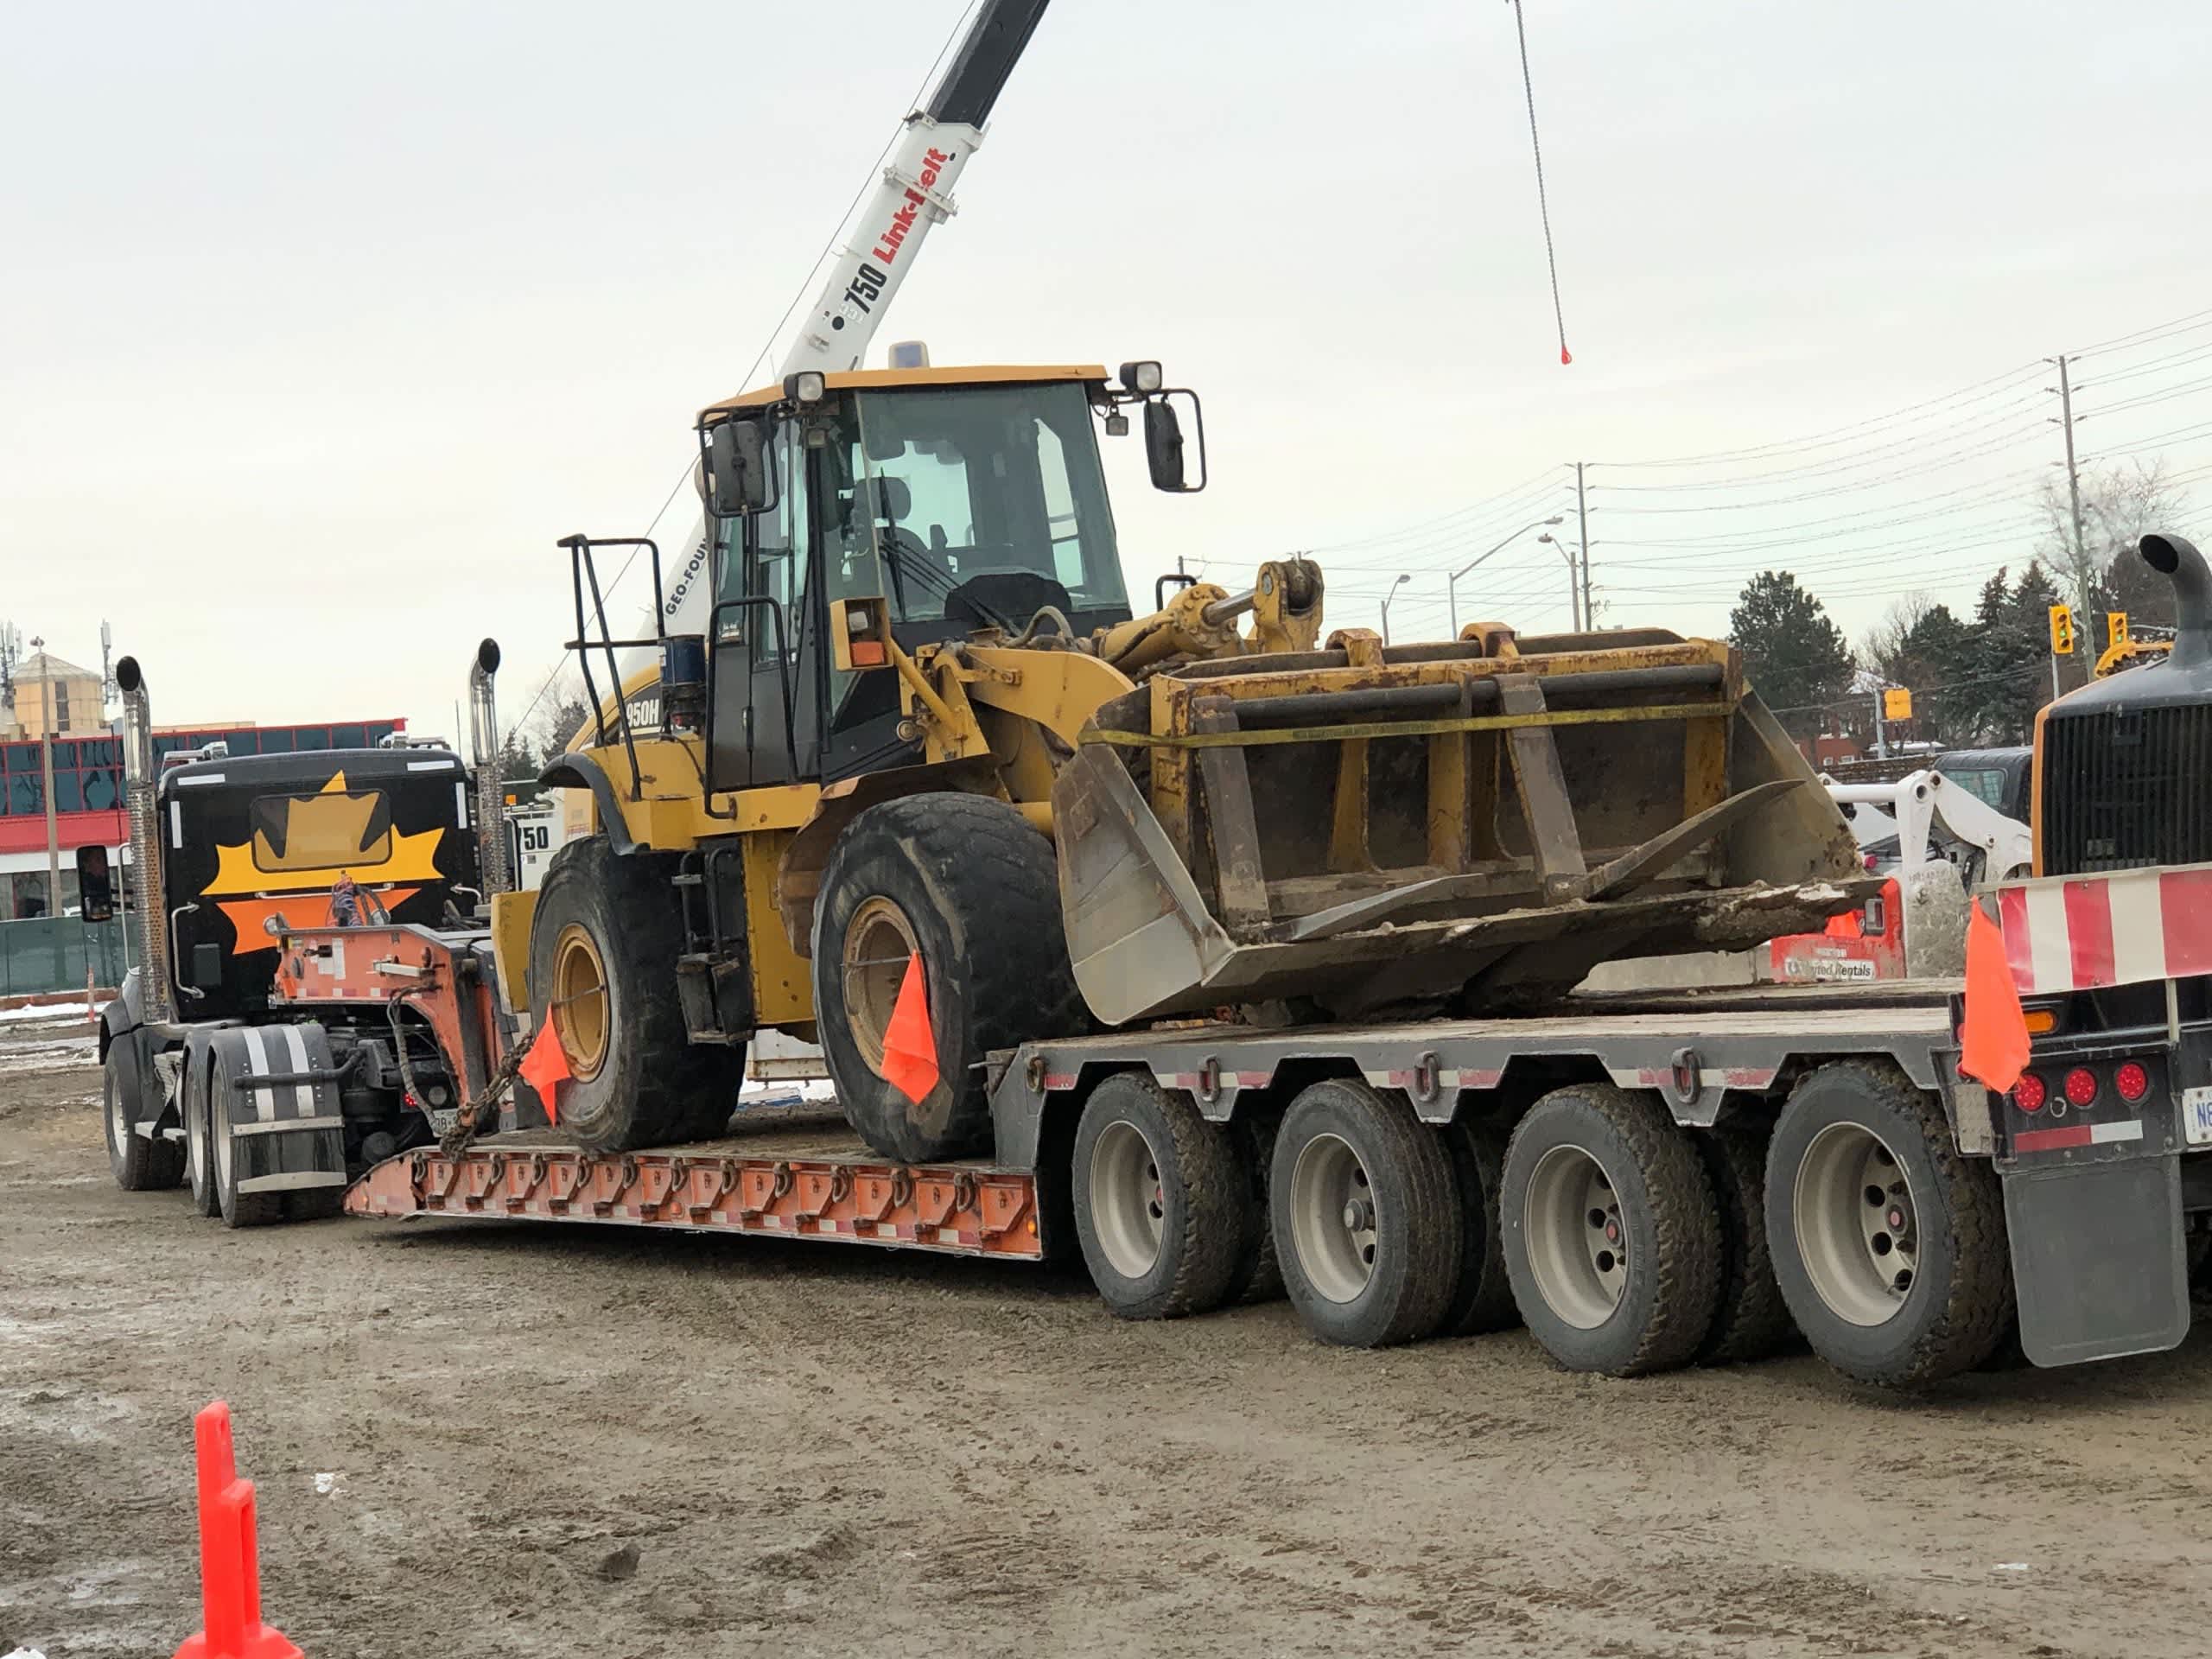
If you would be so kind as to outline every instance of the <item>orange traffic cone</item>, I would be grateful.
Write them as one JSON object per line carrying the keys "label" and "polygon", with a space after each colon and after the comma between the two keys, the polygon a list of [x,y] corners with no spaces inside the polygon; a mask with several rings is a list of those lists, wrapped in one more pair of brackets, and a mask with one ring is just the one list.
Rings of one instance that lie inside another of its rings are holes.
{"label": "orange traffic cone", "polygon": [[261,1623],[254,1484],[236,1478],[230,1416],[226,1404],[218,1401],[203,1408],[194,1419],[203,1589],[204,1630],[185,1639],[174,1659],[302,1659],[302,1651],[279,1631]]}
{"label": "orange traffic cone", "polygon": [[925,978],[918,954],[911,952],[902,984],[885,1033],[883,1076],[912,1102],[918,1103],[939,1084],[941,1076],[927,1005]]}

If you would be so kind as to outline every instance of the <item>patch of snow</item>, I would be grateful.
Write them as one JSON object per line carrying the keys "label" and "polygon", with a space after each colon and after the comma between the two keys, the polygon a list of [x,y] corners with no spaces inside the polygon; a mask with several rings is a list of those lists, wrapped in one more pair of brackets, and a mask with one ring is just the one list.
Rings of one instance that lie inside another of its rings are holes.
{"label": "patch of snow", "polygon": [[21,1021],[54,1020],[73,1017],[82,1019],[86,1018],[86,1002],[80,995],[76,999],[27,1004],[18,1007],[0,1009],[0,1023]]}

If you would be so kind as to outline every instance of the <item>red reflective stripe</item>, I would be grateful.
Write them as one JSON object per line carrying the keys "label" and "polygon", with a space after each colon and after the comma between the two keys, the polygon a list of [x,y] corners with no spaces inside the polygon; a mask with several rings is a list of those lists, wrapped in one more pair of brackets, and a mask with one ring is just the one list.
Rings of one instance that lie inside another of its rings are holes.
{"label": "red reflective stripe", "polygon": [[2015,1135],[2013,1144],[2015,1152],[2027,1152],[2088,1146],[2093,1143],[2094,1131],[2091,1125],[2084,1124],[2067,1128],[2025,1131]]}
{"label": "red reflective stripe", "polygon": [[2160,877],[2160,904],[2168,976],[2174,978],[2212,973],[2212,870],[2196,868],[2167,872]]}
{"label": "red reflective stripe", "polygon": [[1999,915],[1998,918],[2005,944],[2006,957],[2016,987],[2025,991],[2036,988],[2028,923],[2027,896],[2024,888],[2008,887],[1999,890]]}
{"label": "red reflective stripe", "polygon": [[2072,988],[2078,989],[2112,985],[2114,982],[2114,960],[2109,887],[2103,882],[2069,881],[2062,890],[2069,938]]}

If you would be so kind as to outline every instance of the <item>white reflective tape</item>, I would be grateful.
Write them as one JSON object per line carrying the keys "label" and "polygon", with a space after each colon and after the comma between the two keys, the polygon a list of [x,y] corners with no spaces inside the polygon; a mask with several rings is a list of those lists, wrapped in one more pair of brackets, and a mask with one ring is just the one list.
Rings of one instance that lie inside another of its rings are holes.
{"label": "white reflective tape", "polygon": [[181,804],[172,799],[170,805],[170,822],[173,848],[181,849],[183,845],[181,808]]}
{"label": "white reflective tape", "polygon": [[232,1133],[236,1136],[321,1129],[342,1128],[344,1121],[340,1115],[267,1121],[234,1126]]}
{"label": "white reflective tape", "polygon": [[234,1188],[239,1193],[319,1188],[347,1185],[347,1178],[343,1173],[318,1171],[274,1173],[238,1179]]}
{"label": "white reflective tape", "polygon": [[2126,1122],[2097,1123],[2091,1127],[2091,1140],[2093,1143],[2136,1141],[2144,1139],[2144,1128],[2139,1121],[2131,1120]]}
{"label": "white reflective tape", "polygon": [[470,823],[469,801],[465,780],[457,779],[454,785],[456,802],[456,823],[465,827]]}
{"label": "white reflective tape", "polygon": [[452,769],[458,763],[450,760],[434,760],[409,762],[407,767],[410,772]]}
{"label": "white reflective tape", "polygon": [[2033,976],[2037,990],[2048,992],[2073,988],[2074,981],[2069,931],[2062,887],[2056,885],[2027,888],[2025,900]]}
{"label": "white reflective tape", "polygon": [[[292,1071],[296,1074],[305,1073],[310,1069],[302,1033],[296,1026],[288,1025],[282,1027],[292,1060]],[[296,1087],[295,1102],[299,1118],[305,1119],[312,1117],[315,1110],[315,1089],[312,1084],[302,1080]]]}
{"label": "white reflective tape", "polygon": [[[250,1073],[256,1077],[266,1076],[270,1071],[262,1029],[248,1026],[243,1032],[247,1051],[247,1062]],[[276,1115],[273,1091],[266,1088],[251,1088],[250,1091],[258,1117],[264,1122],[273,1120]]]}
{"label": "white reflective tape", "polygon": [[2160,885],[2154,870],[2147,880],[2114,880],[2104,884],[2109,901],[2115,982],[2123,983],[2145,982],[2165,979],[2164,922]]}
{"label": "white reflective tape", "polygon": [[175,779],[175,785],[177,788],[221,784],[227,780],[226,774],[219,772],[214,774],[190,776],[180,775]]}

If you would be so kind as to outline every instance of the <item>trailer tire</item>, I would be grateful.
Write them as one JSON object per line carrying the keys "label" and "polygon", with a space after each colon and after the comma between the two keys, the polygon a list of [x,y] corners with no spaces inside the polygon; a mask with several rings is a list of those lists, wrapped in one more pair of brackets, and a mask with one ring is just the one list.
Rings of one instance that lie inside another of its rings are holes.
{"label": "trailer tire", "polygon": [[[819,1040],[848,1122],[877,1154],[916,1163],[938,1160],[988,1147],[991,1127],[983,1067],[988,1054],[1039,1037],[1080,1034],[1089,1027],[1067,954],[1052,845],[1007,803],[974,795],[935,791],[891,799],[858,814],[836,839],[822,874],[812,936],[812,980]],[[938,1077],[920,1100],[913,1101],[883,1075],[882,1039],[903,982],[906,963],[918,956]]]}
{"label": "trailer tire", "polygon": [[1446,1336],[1473,1335],[1510,1329],[1521,1323],[1504,1260],[1502,1239],[1502,1191],[1507,1134],[1493,1123],[1456,1121],[1441,1130],[1459,1192],[1465,1222],[1459,1287],[1439,1329]]}
{"label": "trailer tire", "polygon": [[1762,1126],[1731,1123],[1694,1135],[1691,1140],[1702,1157],[1716,1201],[1722,1247],[1718,1298],[1713,1324],[1696,1357],[1707,1363],[1743,1363],[1769,1357],[1787,1343],[1796,1329],[1775,1276],[1766,1229],[1764,1195],[1768,1135]]}
{"label": "trailer tire", "polygon": [[533,1032],[550,1016],[572,1077],[556,1087],[558,1126],[594,1153],[629,1151],[712,1135],[726,1126],[743,1081],[743,1046],[690,1043],[679,999],[676,974],[685,944],[670,855],[642,853],[618,856],[603,835],[564,844],[549,863],[532,918],[530,963]]}
{"label": "trailer tire", "polygon": [[1247,1224],[1250,1241],[1226,1296],[1229,1302],[1261,1303],[1281,1299],[1286,1292],[1280,1260],[1275,1250],[1268,1209],[1268,1188],[1274,1141],[1281,1122],[1280,1114],[1262,1109],[1242,1113],[1230,1126],[1246,1179]]}
{"label": "trailer tire", "polygon": [[1516,1127],[1505,1159],[1503,1229],[1505,1257],[1517,1305],[1530,1332],[1553,1357],[1569,1370],[1628,1377],[1678,1367],[1693,1360],[1710,1330],[1719,1288],[1722,1247],[1709,1178],[1697,1152],[1656,1096],[1603,1084],[1578,1084],[1541,1097]]}
{"label": "trailer tire", "polygon": [[1780,1116],[1770,1149],[1766,1182],[1767,1226],[1779,1286],[1801,1329],[1819,1357],[1849,1377],[1885,1388],[1918,1388],[1980,1366],[1998,1349],[2015,1311],[1999,1182],[1988,1162],[1959,1155],[1942,1108],[1891,1065],[1855,1059],[1823,1065],[1800,1081]]}
{"label": "trailer tire", "polygon": [[1379,1093],[1360,1080],[1334,1079],[1313,1084],[1293,1099],[1276,1136],[1268,1183],[1272,1230],[1287,1294],[1310,1332],[1325,1342],[1370,1348],[1414,1340],[1435,1332],[1446,1315],[1459,1287],[1465,1224],[1450,1156],[1436,1132],[1420,1122],[1402,1095]]}
{"label": "trailer tire", "polygon": [[1238,1269],[1254,1255],[1248,1176],[1228,1126],[1208,1123],[1185,1094],[1161,1088],[1147,1073],[1122,1071],[1101,1081],[1086,1102],[1076,1135],[1072,1164],[1076,1228],[1086,1266],[1102,1299],[1116,1315],[1129,1319],[1171,1319],[1210,1312],[1227,1300]]}
{"label": "trailer tire", "polygon": [[186,1152],[187,1181],[194,1213],[212,1219],[220,1213],[213,1173],[208,1101],[210,1077],[209,1033],[202,1028],[188,1033],[181,1057],[179,1095]]}
{"label": "trailer tire", "polygon": [[111,1039],[103,1065],[103,1118],[112,1174],[119,1188],[130,1192],[168,1190],[179,1185],[184,1175],[184,1149],[181,1143],[138,1135],[137,1126],[149,1116],[158,1120],[163,1112],[157,1082],[150,1095],[136,1033],[123,1033]]}

